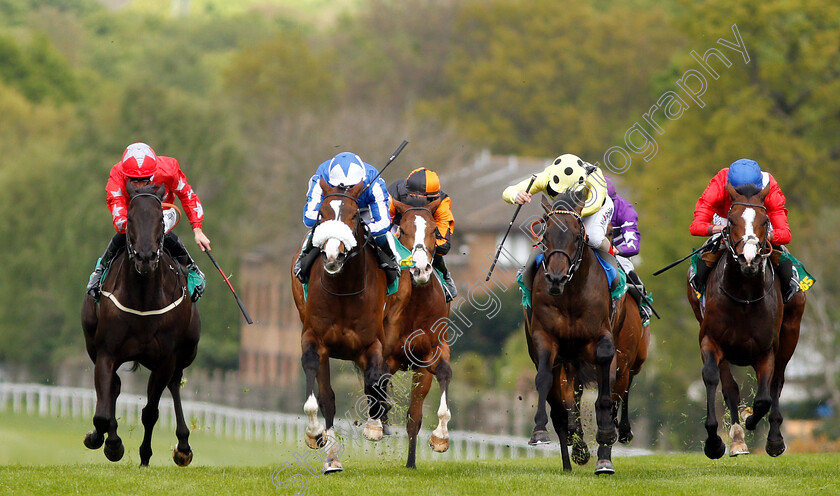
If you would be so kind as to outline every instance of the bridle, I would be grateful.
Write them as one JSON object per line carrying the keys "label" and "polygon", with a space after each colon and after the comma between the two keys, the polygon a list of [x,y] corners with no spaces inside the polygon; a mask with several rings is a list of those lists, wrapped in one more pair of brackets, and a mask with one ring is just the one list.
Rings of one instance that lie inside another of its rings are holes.
{"label": "bridle", "polygon": [[[133,259],[138,253],[133,249],[133,244],[130,235],[129,229],[126,227],[125,237],[126,236],[127,251],[129,259]],[[132,197],[129,202],[129,209],[131,204],[136,199],[140,197],[151,197],[157,200],[162,208],[162,200],[157,195],[149,193],[140,193],[133,196]],[[155,263],[159,262],[163,247],[165,235],[161,235],[157,251],[156,249],[154,261]],[[161,220],[162,233],[165,233],[165,223],[162,215]]]}
{"label": "bridle", "polygon": [[[756,303],[762,300],[769,294],[772,289],[775,276],[773,264],[769,264],[771,273],[770,284],[766,290],[759,297],[747,300],[736,297],[726,290],[722,281],[720,287],[721,291],[729,298],[738,303],[747,305]],[[733,259],[737,264],[739,255],[736,251],[737,246],[744,240],[743,238],[737,241],[733,241],[729,223],[722,231],[724,242]],[[758,250],[756,256],[762,258],[761,263],[764,264],[766,260],[772,253],[773,249],[766,236],[765,239],[758,242]],[[728,220],[732,209],[735,205],[739,205],[754,208],[760,208],[766,212],[766,207],[763,205],[744,202],[733,202],[727,215]],[[765,220],[765,224],[770,224],[769,217]]]}
{"label": "bridle", "polygon": [[[321,204],[322,206],[326,203],[326,199],[330,197],[339,197],[352,200],[357,205],[357,211],[355,215],[355,224],[352,230],[354,236],[358,236],[358,232],[361,222],[361,213],[358,208],[358,198],[354,197],[343,192],[334,192],[323,196]],[[366,277],[362,278],[363,284],[362,288],[357,291],[346,293],[336,293],[329,290],[324,282],[324,272],[322,271],[320,277],[320,283],[325,292],[333,296],[353,296],[358,295],[364,292],[366,288]],[[356,246],[345,253],[345,257],[341,264],[342,267],[352,258],[362,252],[364,248],[370,241],[366,236],[365,240],[362,244],[357,242]],[[341,219],[341,212],[344,207],[344,199],[336,212],[336,220]],[[319,210],[316,226],[322,222],[321,210]],[[366,257],[363,257],[364,263],[363,274],[367,272],[367,262]]]}
{"label": "bridle", "polygon": [[575,273],[580,267],[583,257],[585,229],[581,216],[576,211],[561,209],[554,209],[546,214],[545,218],[546,224],[552,215],[571,215],[578,221],[578,232],[575,241],[576,249],[573,256],[569,255],[566,251],[559,249],[553,249],[544,255],[542,263],[544,274],[548,277],[548,262],[551,256],[555,254],[560,254],[566,257],[569,262],[569,267],[565,275],[560,278],[560,284],[565,284],[571,281]]}

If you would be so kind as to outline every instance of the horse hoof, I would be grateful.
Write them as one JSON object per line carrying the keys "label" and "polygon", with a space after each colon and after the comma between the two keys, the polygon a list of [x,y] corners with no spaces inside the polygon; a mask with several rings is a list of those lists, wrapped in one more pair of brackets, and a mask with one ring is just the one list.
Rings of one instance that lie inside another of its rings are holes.
{"label": "horse hoof", "polygon": [[725,446],[719,436],[715,438],[705,441],[704,452],[707,457],[711,459],[718,459],[722,457],[725,452]]}
{"label": "horse hoof", "polygon": [[607,430],[598,430],[596,436],[596,440],[599,445],[605,446],[611,446],[616,443],[617,437],[617,432],[614,427]]}
{"label": "horse hoof", "polygon": [[190,450],[186,452],[181,452],[176,448],[173,452],[173,459],[176,465],[183,467],[188,466],[191,462],[193,458],[193,452]]}
{"label": "horse hoof", "polygon": [[326,445],[326,440],[323,432],[314,437],[307,434],[305,436],[305,441],[307,446],[312,449],[317,449],[321,448]]}
{"label": "horse hoof", "polygon": [[449,439],[444,439],[432,434],[429,440],[429,446],[436,452],[441,453],[446,452],[449,448]]}
{"label": "horse hoof", "polygon": [[583,442],[578,443],[576,442],[573,446],[571,455],[572,461],[576,464],[580,466],[587,464],[590,459],[591,455],[588,446]]}
{"label": "horse hoof", "polygon": [[124,446],[121,440],[114,442],[107,440],[105,443],[104,453],[106,457],[110,461],[115,462],[120,461],[124,454]]}
{"label": "horse hoof", "polygon": [[615,473],[615,470],[611,461],[607,459],[602,459],[597,462],[595,470],[595,475],[611,475]]}
{"label": "horse hoof", "polygon": [[325,474],[336,473],[342,471],[343,467],[340,461],[336,458],[328,458],[323,467],[323,473]]}
{"label": "horse hoof", "polygon": [[371,441],[375,442],[381,440],[383,436],[383,428],[382,424],[380,420],[368,420],[365,425],[363,430],[363,434],[365,438]]}
{"label": "horse hoof", "polygon": [[735,457],[741,455],[746,455],[751,454],[746,444],[742,442],[738,442],[730,444],[729,455],[731,457]]}
{"label": "horse hoof", "polygon": [[782,455],[786,449],[786,446],[783,440],[779,440],[774,442],[768,441],[765,448],[768,455],[772,457],[776,457]]}
{"label": "horse hoof", "polygon": [[634,436],[632,430],[627,430],[626,432],[620,431],[619,432],[618,442],[622,443],[623,444],[627,444],[631,442]]}
{"label": "horse hoof", "polygon": [[99,434],[97,430],[93,430],[86,434],[84,440],[84,444],[87,448],[92,449],[96,449],[100,448],[103,444],[105,439],[103,435]]}
{"label": "horse hoof", "polygon": [[389,425],[385,424],[382,425],[383,432],[383,436],[390,436],[391,434],[391,430]]}
{"label": "horse hoof", "polygon": [[550,444],[551,441],[548,432],[544,430],[535,431],[535,430],[532,435],[530,439],[528,444],[532,446],[544,445],[545,444]]}

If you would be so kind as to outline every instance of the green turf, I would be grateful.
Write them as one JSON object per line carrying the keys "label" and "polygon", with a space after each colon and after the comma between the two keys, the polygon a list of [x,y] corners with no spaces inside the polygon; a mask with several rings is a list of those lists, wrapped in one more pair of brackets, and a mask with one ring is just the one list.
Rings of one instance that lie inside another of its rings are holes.
{"label": "green turf", "polygon": [[597,477],[593,474],[594,461],[567,474],[562,472],[559,458],[537,458],[502,461],[438,462],[418,461],[418,471],[403,469],[405,453],[392,453],[380,457],[351,453],[343,457],[345,472],[328,476],[317,474],[320,464],[315,454],[304,447],[215,438],[196,430],[190,440],[196,455],[192,466],[182,469],[173,465],[170,454],[175,434],[156,429],[154,452],[150,468],[138,469],[137,447],[142,439],[139,429],[123,433],[127,456],[118,463],[107,462],[101,450],[89,451],[81,443],[82,436],[89,428],[86,421],[33,418],[3,412],[0,416],[0,494],[62,495],[163,494],[270,494],[345,495],[387,494],[428,495],[587,494],[654,495],[761,494],[840,494],[840,454],[788,454],[773,459],[757,449],[754,455],[712,461],[699,454],[662,455],[614,458],[616,475]]}

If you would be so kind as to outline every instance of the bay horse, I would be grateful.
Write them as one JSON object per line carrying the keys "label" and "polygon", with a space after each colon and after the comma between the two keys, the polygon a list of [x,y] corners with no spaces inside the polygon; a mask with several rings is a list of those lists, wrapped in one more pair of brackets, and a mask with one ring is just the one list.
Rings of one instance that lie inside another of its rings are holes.
{"label": "bay horse", "polygon": [[406,468],[416,468],[415,460],[417,437],[422,423],[423,403],[430,389],[433,377],[437,378],[441,391],[440,406],[437,413],[439,421],[429,440],[430,447],[437,452],[446,452],[449,446],[449,437],[447,424],[451,417],[447,399],[448,388],[452,373],[448,340],[448,321],[450,304],[446,300],[441,284],[435,283],[432,262],[436,246],[436,226],[433,214],[441,202],[440,198],[424,206],[413,206],[391,199],[400,218],[398,238],[404,246],[410,247],[414,267],[402,271],[398,292],[388,297],[385,321],[385,341],[384,346],[386,361],[391,376],[400,370],[411,371],[412,382],[410,395],[411,399],[407,415],[407,431],[409,439],[409,449]]}
{"label": "bay horse", "polygon": [[87,351],[94,364],[94,376],[97,401],[93,419],[94,429],[85,436],[84,445],[90,449],[97,449],[104,444],[104,454],[111,462],[121,460],[125,448],[117,432],[115,409],[121,383],[117,371],[123,363],[133,361],[147,367],[151,372],[147,389],[147,403],[142,412],[144,437],[139,449],[141,466],[147,466],[152,455],[151,440],[153,430],[159,416],[159,401],[164,389],[168,388],[173,398],[178,443],[173,452],[173,459],[178,466],[188,466],[193,456],[188,440],[189,432],[182,410],[180,392],[183,370],[195,359],[201,326],[198,309],[187,292],[187,272],[162,248],[165,235],[162,204],[165,188],[161,185],[136,186],[130,181],[126,187],[129,200],[126,228],[126,249],[113,259],[107,278],[102,283],[102,300],[98,303],[88,295],[82,305],[82,321]]}
{"label": "bay horse", "polygon": [[[312,243],[323,253],[312,265],[309,276],[308,294],[305,298],[303,286],[295,276],[293,265],[291,275],[293,296],[302,324],[301,344],[302,350],[301,362],[306,376],[306,385],[304,411],[310,420],[304,434],[306,443],[311,449],[326,448],[324,474],[344,470],[339,459],[339,449],[333,426],[336,408],[334,392],[330,384],[330,357],[351,361],[364,373],[364,390],[368,400],[369,417],[362,432],[368,440],[379,441],[384,434],[381,419],[386,407],[381,381],[384,368],[383,347],[383,325],[386,290],[386,274],[380,267],[358,205],[358,198],[365,187],[363,181],[350,188],[331,187],[323,179],[319,182],[324,195],[319,212],[319,222],[312,232]],[[317,418],[319,406],[326,422],[326,427]],[[318,396],[313,392],[316,379],[318,383]]]}
{"label": "bay horse", "polygon": [[726,248],[723,255],[708,276],[704,309],[691,286],[687,286],[688,300],[700,325],[699,341],[703,365],[702,376],[706,389],[707,417],[705,423],[707,437],[703,450],[710,459],[722,458],[726,448],[717,432],[718,427],[714,397],[718,384],[722,384],[722,392],[732,420],[730,456],[749,454],[739,416],[740,391],[730,369],[731,365],[750,366],[755,370],[758,386],[751,413],[745,418],[744,427],[753,431],[763,416],[769,412],[769,428],[765,450],[771,456],[780,456],[786,448],[780,429],[783,420],[779,408],[779,399],[784,382],[784,371],[797,345],[806,299],[804,293],[798,293],[784,306],[782,302],[781,282],[770,260],[773,250],[768,238],[770,222],[763,202],[769,191],[769,186],[763,189],[750,185],[735,189],[729,184],[726,189],[732,201],[722,236]]}
{"label": "bay horse", "polygon": [[534,429],[529,444],[536,445],[548,443],[546,400],[551,407],[551,418],[559,437],[564,471],[571,471],[568,450],[568,436],[577,430],[573,411],[575,407],[575,378],[579,367],[584,363],[595,365],[598,393],[595,405],[597,426],[598,458],[595,474],[612,474],[611,447],[618,438],[612,416],[613,403],[611,395],[616,375],[615,349],[613,335],[613,306],[606,277],[593,250],[586,245],[585,230],[581,216],[584,197],[575,191],[565,191],[558,196],[552,206],[543,197],[544,219],[542,273],[535,276],[532,287],[532,315],[526,321],[526,338],[530,356],[537,369],[535,382],[539,397]]}

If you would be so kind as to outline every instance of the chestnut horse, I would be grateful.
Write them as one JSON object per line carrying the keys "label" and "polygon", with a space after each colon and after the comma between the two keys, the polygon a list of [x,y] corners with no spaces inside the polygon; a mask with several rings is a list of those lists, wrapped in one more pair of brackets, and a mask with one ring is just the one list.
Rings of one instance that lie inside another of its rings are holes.
{"label": "chestnut horse", "polygon": [[414,207],[392,199],[400,219],[399,239],[403,245],[411,248],[414,265],[411,269],[402,271],[399,291],[388,297],[385,322],[385,340],[384,347],[387,364],[391,375],[402,369],[412,371],[411,401],[407,414],[407,431],[409,438],[409,449],[406,468],[416,468],[415,460],[417,437],[422,421],[424,400],[430,389],[433,377],[437,377],[441,390],[441,399],[438,414],[439,422],[429,441],[431,448],[437,452],[445,452],[450,445],[447,424],[451,417],[447,401],[448,387],[452,375],[448,337],[449,304],[446,300],[441,284],[435,282],[432,263],[436,246],[436,225],[433,214],[442,200],[436,200],[423,207]]}
{"label": "chestnut horse", "polygon": [[110,461],[119,461],[124,453],[124,446],[118,435],[115,408],[121,385],[117,370],[124,362],[135,361],[151,370],[147,391],[148,401],[142,412],[144,435],[139,451],[141,466],[147,466],[152,455],[151,440],[153,429],[159,415],[159,399],[167,386],[173,398],[178,443],[173,453],[175,463],[184,467],[191,462],[193,454],[188,442],[189,430],[185,421],[180,400],[180,389],[183,371],[195,359],[200,333],[200,321],[198,309],[187,292],[187,272],[162,248],[165,234],[161,200],[165,193],[164,186],[146,185],[139,189],[129,182],[126,189],[130,200],[127,214],[126,235],[126,250],[115,257],[102,287],[102,301],[98,303],[88,295],[82,305],[82,322],[88,354],[95,365],[94,374],[97,401],[93,421],[95,429],[85,436],[84,445],[91,449],[97,449],[105,444],[104,453]]}
{"label": "chestnut horse", "polygon": [[[306,401],[303,409],[310,419],[305,433],[307,445],[312,448],[326,447],[325,474],[342,470],[337,441],[333,427],[336,408],[335,395],[330,384],[329,358],[351,360],[364,374],[364,388],[369,404],[369,417],[362,432],[368,440],[379,441],[383,434],[381,419],[386,405],[380,381],[384,367],[382,342],[386,281],[386,275],[380,268],[358,206],[357,200],[364,188],[364,181],[350,188],[332,187],[321,179],[323,198],[319,212],[319,222],[312,233],[312,244],[322,250],[322,256],[312,265],[309,277],[308,294],[305,299],[303,286],[292,272],[292,291],[302,324],[302,364],[306,377]],[[326,427],[316,418],[319,406],[326,422]],[[316,378],[318,383],[318,396],[313,392]]]}
{"label": "chestnut horse", "polygon": [[752,413],[745,419],[744,426],[749,430],[755,429],[759,420],[769,411],[769,430],[765,449],[770,456],[779,456],[785,451],[785,445],[780,429],[782,418],[779,408],[779,399],[784,382],[784,371],[797,345],[806,299],[804,293],[797,293],[791,301],[783,305],[779,279],[769,258],[773,250],[768,238],[770,222],[763,203],[770,187],[760,190],[754,186],[743,186],[737,190],[728,185],[727,190],[733,203],[728,213],[728,225],[721,234],[727,249],[707,278],[704,310],[689,284],[687,290],[688,300],[700,325],[699,341],[703,363],[702,375],[707,393],[707,408],[705,454],[712,459],[722,458],[726,447],[717,433],[718,421],[716,417],[714,396],[719,382],[732,419],[730,456],[749,453],[739,419],[740,392],[729,365],[752,366],[756,373],[758,388],[754,400]]}
{"label": "chestnut horse", "polygon": [[571,470],[568,452],[568,434],[576,431],[574,389],[573,378],[582,362],[594,365],[597,372],[598,395],[595,406],[597,423],[598,461],[595,474],[614,474],[610,452],[617,436],[612,416],[613,403],[611,394],[616,375],[615,349],[613,335],[613,306],[606,277],[593,250],[586,245],[584,228],[581,213],[584,199],[574,191],[567,191],[558,196],[553,206],[543,199],[545,229],[542,239],[545,250],[541,266],[543,271],[534,278],[532,296],[532,314],[525,328],[529,353],[537,368],[535,382],[539,397],[534,429],[529,444],[536,445],[548,443],[546,400],[551,407],[551,418],[560,439],[563,467],[566,472]]}

